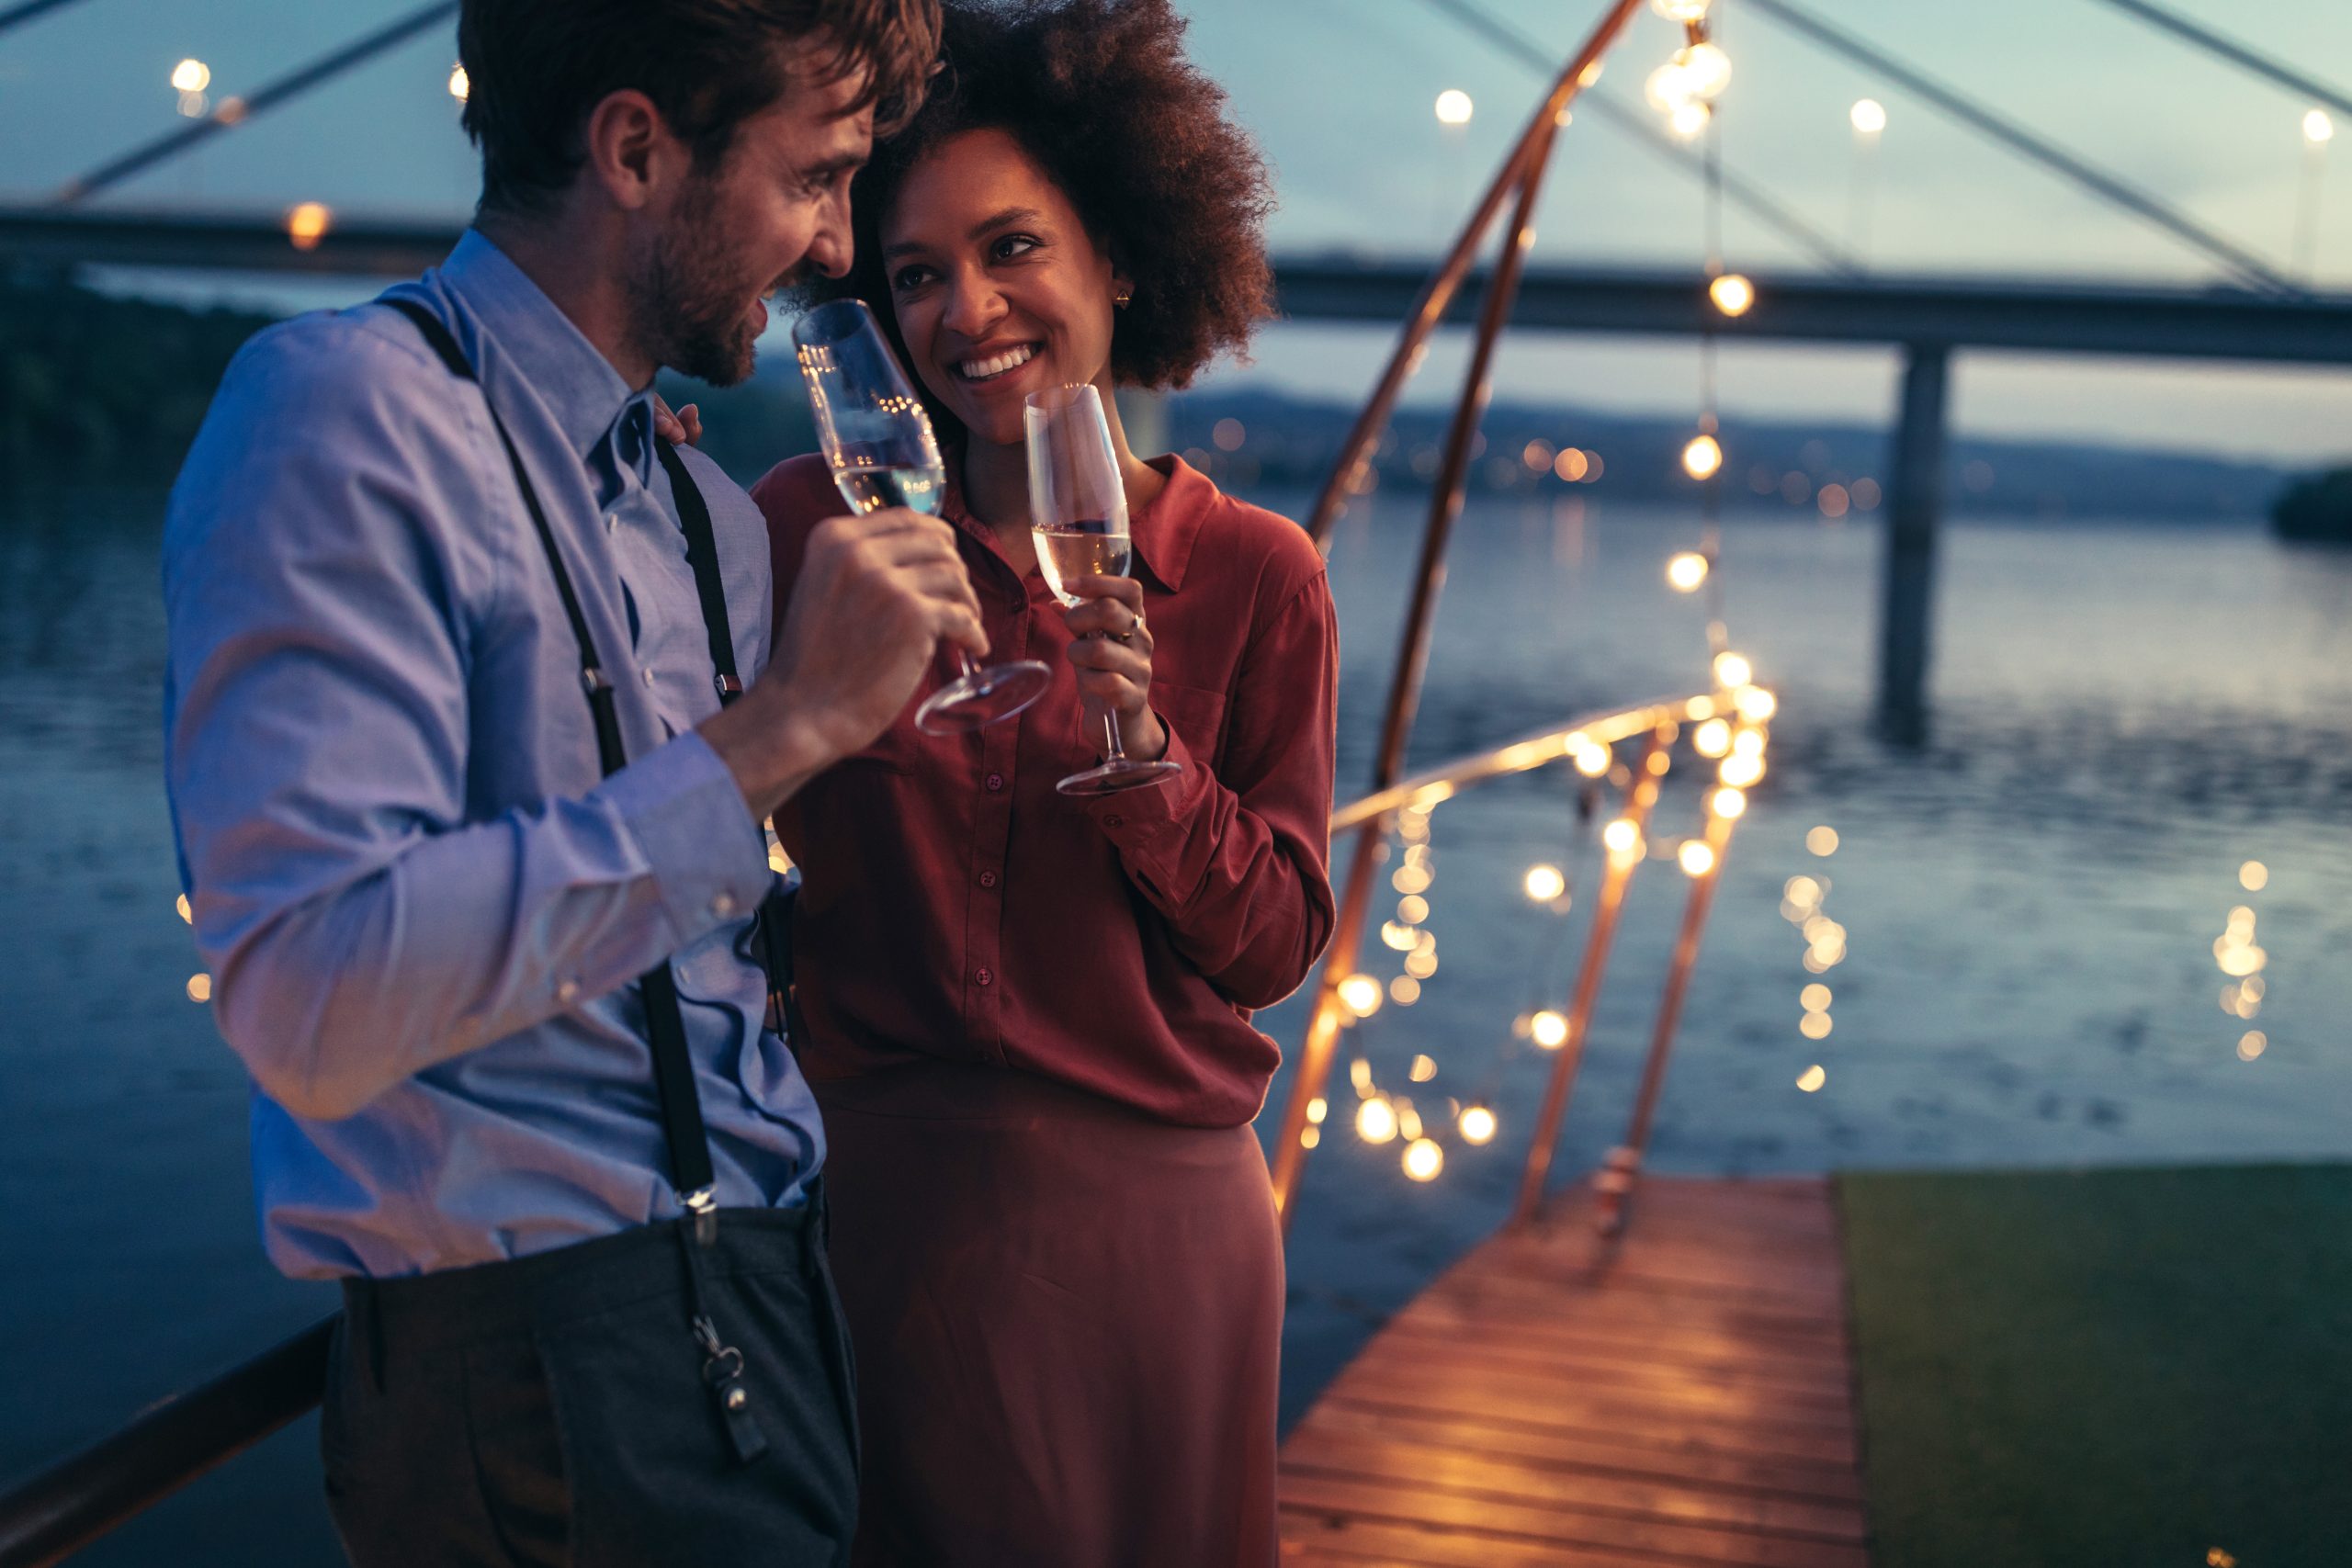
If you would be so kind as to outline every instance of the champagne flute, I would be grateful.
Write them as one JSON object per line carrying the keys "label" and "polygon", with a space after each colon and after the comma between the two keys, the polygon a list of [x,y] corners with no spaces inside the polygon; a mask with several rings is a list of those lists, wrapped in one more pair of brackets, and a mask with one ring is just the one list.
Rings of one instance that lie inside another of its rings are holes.
{"label": "champagne flute", "polygon": [[[1132,554],[1131,532],[1123,483],[1097,388],[1083,384],[1031,393],[1023,401],[1033,536],[1039,563],[1050,590],[1066,608],[1084,604],[1067,585],[1085,575],[1128,576]],[[1182,770],[1174,762],[1133,761],[1125,754],[1115,713],[1105,714],[1106,761],[1097,767],[1060,779],[1056,789],[1069,795],[1091,796],[1163,784]]]}
{"label": "champagne flute", "polygon": [[[820,438],[836,486],[853,511],[860,515],[891,505],[935,514],[944,498],[944,467],[927,415],[868,308],[860,300],[846,299],[821,304],[799,318],[792,334]],[[916,711],[917,728],[933,735],[967,732],[1012,716],[1034,703],[1051,682],[1051,667],[1033,660],[976,667],[959,647],[960,675],[933,693]]]}

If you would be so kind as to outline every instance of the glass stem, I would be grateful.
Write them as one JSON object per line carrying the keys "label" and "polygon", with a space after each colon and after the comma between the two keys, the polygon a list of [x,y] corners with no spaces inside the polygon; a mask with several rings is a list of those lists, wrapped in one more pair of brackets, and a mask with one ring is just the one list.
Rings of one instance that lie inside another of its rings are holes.
{"label": "glass stem", "polygon": [[1116,714],[1113,712],[1105,716],[1105,727],[1108,745],[1107,759],[1112,763],[1123,762],[1126,760],[1118,727]]}

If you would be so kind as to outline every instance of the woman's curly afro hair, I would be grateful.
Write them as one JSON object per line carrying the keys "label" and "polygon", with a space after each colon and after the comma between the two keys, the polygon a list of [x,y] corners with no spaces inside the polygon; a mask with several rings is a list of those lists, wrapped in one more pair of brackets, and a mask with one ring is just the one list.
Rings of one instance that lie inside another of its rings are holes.
{"label": "woman's curly afro hair", "polygon": [[944,7],[944,67],[921,111],[899,135],[879,145],[853,186],[855,257],[853,273],[823,292],[862,297],[898,336],[878,239],[879,225],[910,171],[930,151],[963,132],[991,128],[1010,134],[1069,197],[1084,225],[1135,288],[1132,304],[1117,313],[1111,355],[1115,381],[1148,389],[1183,388],[1221,352],[1241,355],[1258,321],[1271,313],[1272,275],[1261,230],[1272,204],[1269,174],[1250,138],[1224,115],[1224,91],[1183,57],[1184,23],[1168,0],[947,0]]}

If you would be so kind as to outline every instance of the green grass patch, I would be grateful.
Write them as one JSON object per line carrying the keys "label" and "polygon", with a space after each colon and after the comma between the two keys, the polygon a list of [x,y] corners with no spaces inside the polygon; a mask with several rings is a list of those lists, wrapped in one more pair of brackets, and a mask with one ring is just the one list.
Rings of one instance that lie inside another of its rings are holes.
{"label": "green grass patch", "polygon": [[1981,1174],[1849,1174],[1838,1180],[1852,1301],[1875,1568],[2201,1568],[2217,1547],[2243,1568],[2331,1568],[2352,1563],[2352,1166],[2294,1166]]}

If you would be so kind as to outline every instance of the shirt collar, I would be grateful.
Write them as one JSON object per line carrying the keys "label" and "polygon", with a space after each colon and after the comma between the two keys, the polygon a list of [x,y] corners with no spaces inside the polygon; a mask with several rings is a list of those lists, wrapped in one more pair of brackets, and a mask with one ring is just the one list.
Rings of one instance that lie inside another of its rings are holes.
{"label": "shirt collar", "polygon": [[650,485],[654,454],[650,389],[632,389],[606,358],[521,268],[479,230],[469,228],[439,271],[442,282],[467,307],[514,372],[528,383],[582,463],[615,482],[623,469],[634,473],[639,485]]}

